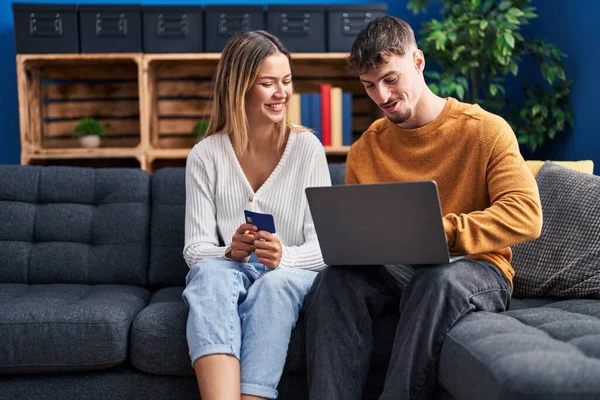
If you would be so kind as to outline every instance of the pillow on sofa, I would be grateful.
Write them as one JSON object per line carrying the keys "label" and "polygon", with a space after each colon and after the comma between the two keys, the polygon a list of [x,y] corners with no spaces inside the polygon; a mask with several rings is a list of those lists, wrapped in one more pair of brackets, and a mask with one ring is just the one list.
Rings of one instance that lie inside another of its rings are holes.
{"label": "pillow on sofa", "polygon": [[[594,165],[592,160],[583,160],[579,161],[552,161],[556,164],[575,170],[586,173],[593,174]],[[526,160],[526,164],[535,177],[538,173],[541,168],[545,163],[545,161],[533,160]]]}
{"label": "pillow on sofa", "polygon": [[541,236],[536,240],[513,246],[513,266],[515,270],[514,285],[514,296],[519,297],[544,297],[548,296],[564,298],[600,298],[600,176],[584,173],[563,167],[552,162],[546,162],[536,177],[539,189],[543,213],[543,224]]}

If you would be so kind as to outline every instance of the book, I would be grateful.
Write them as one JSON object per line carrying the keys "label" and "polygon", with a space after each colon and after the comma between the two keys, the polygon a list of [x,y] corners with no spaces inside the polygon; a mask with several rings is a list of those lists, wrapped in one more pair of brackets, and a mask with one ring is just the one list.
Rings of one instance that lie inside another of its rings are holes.
{"label": "book", "polygon": [[291,97],[288,102],[287,108],[288,116],[288,121],[295,124],[301,124],[301,114],[300,93],[293,93]]}
{"label": "book", "polygon": [[310,128],[314,131],[318,139],[322,142],[321,116],[321,97],[320,93],[312,93],[308,96],[310,96],[310,106],[311,124]]}
{"label": "book", "polygon": [[311,105],[311,93],[301,93],[300,96],[300,103],[301,115],[300,122],[303,126],[308,128],[312,128],[312,124],[311,111],[312,110]]}
{"label": "book", "polygon": [[321,106],[321,141],[324,146],[331,146],[331,106],[330,102],[331,84],[320,84]]}
{"label": "book", "polygon": [[331,142],[331,146],[338,147],[342,147],[342,89],[338,87],[332,87],[330,91],[330,106]]}
{"label": "book", "polygon": [[344,92],[342,96],[342,145],[349,146],[353,144],[353,132],[352,119],[353,115],[352,102],[352,93],[348,92]]}

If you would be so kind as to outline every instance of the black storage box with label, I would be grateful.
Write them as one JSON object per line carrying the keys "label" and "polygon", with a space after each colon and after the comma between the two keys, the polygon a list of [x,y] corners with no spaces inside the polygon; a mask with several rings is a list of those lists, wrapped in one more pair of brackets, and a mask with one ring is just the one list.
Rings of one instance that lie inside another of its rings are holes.
{"label": "black storage box with label", "polygon": [[279,38],[290,52],[326,52],[326,10],[325,6],[308,5],[275,5],[267,7],[267,30]]}
{"label": "black storage box with label", "polygon": [[328,50],[331,52],[349,52],[355,39],[358,34],[369,22],[378,17],[385,16],[387,11],[387,3],[373,3],[371,4],[362,4],[330,5],[328,8]]}
{"label": "black storage box with label", "polygon": [[144,52],[149,53],[200,53],[204,51],[203,38],[204,34],[203,19],[203,11],[201,6],[149,6],[142,6],[143,22],[143,44]]}
{"label": "black storage box with label", "polygon": [[264,10],[263,6],[240,5],[216,6],[211,6],[207,5],[205,8],[205,46],[206,52],[221,52],[229,39],[236,32],[252,30],[265,30]]}
{"label": "black storage box with label", "polygon": [[12,7],[13,11],[16,47],[17,53],[24,54],[53,53],[79,53],[77,5],[73,4],[38,4],[14,3]]}
{"label": "black storage box with label", "polygon": [[81,50],[82,53],[110,53],[115,52],[119,53],[128,52],[142,52],[141,28],[141,13],[139,5],[90,5],[79,5],[79,15]]}

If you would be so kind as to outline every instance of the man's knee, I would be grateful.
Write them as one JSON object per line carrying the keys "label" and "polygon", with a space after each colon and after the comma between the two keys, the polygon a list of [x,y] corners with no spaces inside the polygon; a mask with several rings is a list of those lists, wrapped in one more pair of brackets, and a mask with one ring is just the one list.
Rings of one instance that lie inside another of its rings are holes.
{"label": "man's knee", "polygon": [[314,304],[320,305],[321,304],[330,302],[343,293],[347,288],[345,284],[349,278],[349,274],[341,267],[335,267],[329,266],[320,271],[314,280],[312,286],[308,292],[304,300],[304,305],[305,311]]}
{"label": "man's knee", "polygon": [[346,304],[353,303],[358,299],[363,299],[368,297],[382,285],[383,279],[381,273],[381,267],[351,266],[329,266],[320,272],[314,281],[311,289],[305,298],[305,307],[313,306],[311,304]]}
{"label": "man's knee", "polygon": [[427,285],[425,286],[437,287],[444,286],[452,283],[455,281],[456,273],[452,268],[450,264],[446,264],[442,265],[417,267],[414,275],[412,281],[414,284]]}
{"label": "man's knee", "polygon": [[494,288],[498,287],[497,272],[492,269],[496,267],[484,262],[473,260],[461,260],[452,263],[425,267],[417,267],[410,286],[419,291],[429,290],[436,293],[463,293],[468,296],[472,295],[475,292]]}
{"label": "man's knee", "polygon": [[333,295],[337,295],[349,291],[353,292],[360,291],[360,287],[367,287],[367,282],[365,274],[365,270],[353,267],[331,266],[327,267],[318,274],[313,284],[311,292],[316,291],[326,293],[328,296]]}

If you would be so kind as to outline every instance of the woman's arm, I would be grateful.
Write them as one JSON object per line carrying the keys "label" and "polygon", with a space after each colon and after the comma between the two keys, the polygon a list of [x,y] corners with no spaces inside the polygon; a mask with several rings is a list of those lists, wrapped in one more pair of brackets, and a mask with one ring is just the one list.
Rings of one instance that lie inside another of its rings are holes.
{"label": "woman's arm", "polygon": [[204,258],[222,256],[227,252],[228,248],[219,244],[216,216],[216,209],[214,196],[215,176],[206,166],[204,159],[198,153],[196,146],[188,157],[186,168],[186,193],[185,216],[185,242],[183,254],[189,268]]}
{"label": "woman's arm", "polygon": [[[304,226],[303,231],[305,240],[304,244],[297,246],[282,246],[282,257],[279,266],[284,267],[300,268],[312,270],[318,270],[324,268],[325,266],[319,245],[313,221],[308,204],[306,204],[304,218]],[[307,187],[331,186],[331,180],[328,166],[324,150],[319,143],[311,161],[311,167],[307,181]],[[304,199],[306,203],[306,195]]]}

